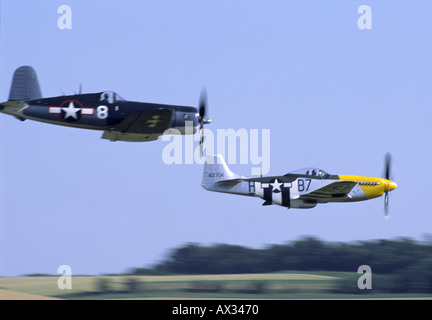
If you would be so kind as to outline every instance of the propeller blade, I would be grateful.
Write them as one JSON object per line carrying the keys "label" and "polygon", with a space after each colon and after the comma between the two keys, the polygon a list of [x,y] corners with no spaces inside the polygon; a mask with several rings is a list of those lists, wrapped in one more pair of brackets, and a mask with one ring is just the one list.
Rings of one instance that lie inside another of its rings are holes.
{"label": "propeller blade", "polygon": [[207,107],[207,94],[205,89],[202,89],[201,92],[199,102],[199,114],[201,123],[203,123],[204,120],[206,115]]}
{"label": "propeller blade", "polygon": [[391,168],[391,162],[392,158],[390,153],[387,153],[385,156],[385,162],[384,177],[385,179],[390,180]]}
{"label": "propeller blade", "polygon": [[[390,153],[386,153],[384,161],[384,177],[386,180],[390,180],[391,178],[391,167],[392,157]],[[385,193],[384,204],[384,215],[387,220],[389,217],[389,191],[388,189]]]}
{"label": "propeller blade", "polygon": [[389,201],[389,196],[388,192],[385,193],[384,208],[384,215],[385,219],[388,219],[389,217],[389,211],[388,207]]}
{"label": "propeller blade", "polygon": [[200,94],[198,110],[199,114],[199,120],[200,126],[199,133],[200,155],[200,161],[202,161],[203,154],[204,132],[204,124],[208,124],[211,123],[211,120],[206,118],[208,112],[207,103],[207,93],[205,88],[203,88]]}
{"label": "propeller blade", "polygon": [[203,153],[203,144],[204,140],[203,129],[203,125],[201,125],[199,131],[199,139],[200,155],[200,161],[202,161]]}

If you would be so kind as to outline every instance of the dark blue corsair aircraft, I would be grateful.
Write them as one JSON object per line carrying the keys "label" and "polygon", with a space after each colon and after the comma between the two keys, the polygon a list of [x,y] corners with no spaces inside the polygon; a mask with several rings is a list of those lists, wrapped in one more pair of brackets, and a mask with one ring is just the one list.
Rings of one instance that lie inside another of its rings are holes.
{"label": "dark blue corsair aircraft", "polygon": [[21,66],[14,73],[9,98],[7,102],[0,103],[0,112],[14,116],[22,121],[29,119],[54,124],[87,129],[103,130],[102,138],[114,141],[131,141],[140,142],[156,140],[168,129],[175,129],[171,133],[187,134],[191,132],[185,130],[186,121],[191,121],[193,125],[193,135],[197,130],[198,125],[200,130],[200,143],[202,151],[203,133],[203,125],[211,122],[206,116],[206,96],[205,91],[201,92],[198,108],[192,107],[128,101],[111,91],[44,98],[41,93],[36,73],[31,66]]}

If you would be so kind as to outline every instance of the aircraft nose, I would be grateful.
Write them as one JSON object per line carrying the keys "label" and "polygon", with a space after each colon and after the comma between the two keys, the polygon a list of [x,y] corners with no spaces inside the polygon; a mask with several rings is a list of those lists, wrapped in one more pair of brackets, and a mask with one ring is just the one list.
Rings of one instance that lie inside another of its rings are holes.
{"label": "aircraft nose", "polygon": [[397,184],[395,182],[388,180],[387,184],[387,188],[385,188],[389,191],[391,191],[397,188]]}

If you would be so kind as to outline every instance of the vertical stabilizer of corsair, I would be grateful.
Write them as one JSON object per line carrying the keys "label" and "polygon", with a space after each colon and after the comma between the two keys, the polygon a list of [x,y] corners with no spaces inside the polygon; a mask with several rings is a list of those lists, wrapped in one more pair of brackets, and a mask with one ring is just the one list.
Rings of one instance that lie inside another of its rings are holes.
{"label": "vertical stabilizer of corsair", "polygon": [[8,101],[26,101],[31,100],[38,99],[42,98],[42,96],[37,77],[35,70],[30,66],[22,66],[15,70],[13,77]]}

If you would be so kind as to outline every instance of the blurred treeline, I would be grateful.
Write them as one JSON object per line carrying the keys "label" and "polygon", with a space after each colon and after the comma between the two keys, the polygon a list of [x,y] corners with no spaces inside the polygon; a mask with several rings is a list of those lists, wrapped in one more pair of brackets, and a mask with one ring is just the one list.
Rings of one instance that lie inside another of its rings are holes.
{"label": "blurred treeline", "polygon": [[[400,238],[393,240],[376,240],[348,243],[337,243],[325,242],[313,237],[307,237],[290,243],[278,245],[269,245],[262,249],[254,249],[236,245],[218,244],[207,246],[191,243],[173,250],[165,260],[151,268],[135,268],[132,273],[139,275],[146,274],[224,274],[247,273],[264,273],[288,271],[332,271],[353,273],[341,280],[340,290],[346,292],[359,290],[353,280],[360,276],[357,272],[360,265],[369,265],[373,273],[374,289],[385,292],[415,292],[432,293],[432,240],[420,242],[405,238]],[[348,288],[343,281],[351,284]]]}

